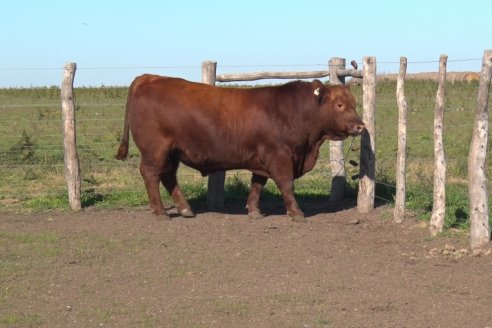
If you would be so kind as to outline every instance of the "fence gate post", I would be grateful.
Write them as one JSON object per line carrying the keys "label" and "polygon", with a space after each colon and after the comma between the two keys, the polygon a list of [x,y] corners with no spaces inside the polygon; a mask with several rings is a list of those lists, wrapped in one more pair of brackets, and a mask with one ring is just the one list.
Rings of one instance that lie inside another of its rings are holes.
{"label": "fence gate post", "polygon": [[[208,179],[207,198],[207,205],[210,210],[219,210],[223,209],[224,205],[224,197],[225,193],[224,189],[225,177],[225,172],[218,172],[209,175]],[[213,61],[203,61],[202,64],[202,82],[211,85],[215,85],[216,79],[216,70],[217,62]]]}
{"label": "fence gate post", "polygon": [[[329,141],[330,153],[330,163],[332,178],[330,198],[330,202],[337,202],[342,200],[345,198],[346,188],[346,174],[344,165],[343,146],[343,141]],[[339,77],[337,74],[337,70],[341,70],[345,69],[346,61],[344,58],[340,58],[334,57],[329,60],[329,78],[330,84],[340,85],[345,83],[345,77]]]}
{"label": "fence gate post", "polygon": [[435,159],[434,176],[433,199],[433,209],[429,227],[431,235],[435,235],[443,230],[446,207],[446,162],[443,141],[443,123],[444,107],[445,93],[446,75],[447,55],[441,55],[439,62],[439,82],[436,97],[434,124],[434,153]]}
{"label": "fence gate post", "polygon": [[468,165],[470,220],[471,247],[475,249],[486,246],[490,241],[491,234],[489,224],[488,194],[488,190],[486,174],[487,166],[486,161],[487,157],[488,133],[488,102],[492,71],[492,50],[485,50],[482,63],[474,126],[468,161]]}
{"label": "fence gate post", "polygon": [[406,187],[406,160],[407,138],[407,104],[404,92],[404,85],[407,67],[407,57],[400,57],[400,67],[397,81],[396,94],[399,112],[398,119],[398,144],[396,170],[396,193],[395,198],[394,221],[399,223],[403,220],[405,213]]}
{"label": "fence gate post", "polygon": [[81,211],[81,179],[78,154],[76,144],[75,106],[75,103],[73,93],[73,85],[76,68],[76,63],[65,63],[61,89],[62,123],[64,150],[65,176],[67,182],[68,196],[69,204],[73,211]]}
{"label": "fence gate post", "polygon": [[375,192],[375,118],[376,84],[376,57],[363,57],[363,115],[362,119],[366,127],[361,137],[360,173],[359,187],[357,205],[358,212],[363,213],[367,213],[374,208]]}

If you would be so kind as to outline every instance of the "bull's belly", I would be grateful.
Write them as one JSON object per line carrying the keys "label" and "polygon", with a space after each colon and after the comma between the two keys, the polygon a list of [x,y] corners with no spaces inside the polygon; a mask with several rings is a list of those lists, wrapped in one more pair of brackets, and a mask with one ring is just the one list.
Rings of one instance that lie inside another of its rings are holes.
{"label": "bull's belly", "polygon": [[263,167],[258,159],[254,156],[248,157],[244,157],[239,154],[229,154],[229,156],[219,156],[216,154],[194,153],[180,151],[178,154],[179,161],[188,166],[200,172],[204,176],[217,172],[231,170],[245,169],[268,177],[267,169]]}

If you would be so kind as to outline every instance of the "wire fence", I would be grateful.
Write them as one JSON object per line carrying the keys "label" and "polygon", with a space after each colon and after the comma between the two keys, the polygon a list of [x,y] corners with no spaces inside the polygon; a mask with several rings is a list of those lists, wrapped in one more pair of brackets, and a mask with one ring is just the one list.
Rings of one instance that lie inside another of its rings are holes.
{"label": "wire fence", "polygon": [[[193,69],[200,70],[202,65],[155,65],[153,66],[125,66],[103,67],[79,66],[76,70],[95,70],[99,71],[112,70],[150,70],[173,69],[179,70],[188,69]],[[264,68],[281,67],[285,68],[292,67],[326,67],[328,63],[318,63],[308,64],[304,63],[300,64],[284,64],[272,63],[270,64],[257,64],[253,65],[231,64],[221,64],[217,66],[220,68],[246,68],[250,69],[255,68]],[[59,67],[0,67],[0,71],[35,71],[39,70],[46,71],[53,70],[61,72],[64,68],[61,66]],[[446,61],[450,64],[468,62],[480,63],[483,58],[477,57],[479,58],[455,59],[450,59]],[[411,65],[418,64],[416,65],[427,64],[439,64],[439,59],[434,60],[407,61]],[[378,65],[394,65],[393,72],[398,70],[399,61],[378,61]],[[362,62],[356,61],[359,66],[362,66]]]}
{"label": "wire fence", "polygon": [[[199,80],[200,64],[194,65],[157,65],[128,66],[89,66],[78,65],[75,86],[128,86],[136,75],[151,72],[157,74],[182,77],[191,80]],[[8,84],[0,85],[4,87],[58,86],[63,69],[63,64],[58,67],[50,66],[34,66],[0,67],[0,72],[12,73],[12,78],[8,80]],[[290,70],[311,68],[316,69],[321,67],[326,68],[329,63],[265,63],[250,65],[218,62],[218,69],[221,73],[240,72],[249,72],[257,70],[286,68]],[[456,59],[450,58],[447,63],[458,71],[479,71],[481,58],[474,58]],[[434,72],[438,66],[438,60],[409,60],[408,72]],[[399,61],[380,60],[378,64],[378,71],[382,73],[397,73]],[[362,68],[362,62],[358,61],[357,64]],[[277,80],[264,83],[277,83]]]}
{"label": "wire fence", "polygon": [[[0,206],[14,206],[35,207],[41,203],[59,200],[61,207],[66,201],[66,183],[64,177],[64,160],[60,107],[60,90],[56,87],[41,88],[0,89]],[[146,203],[146,193],[139,172],[139,153],[135,145],[130,144],[130,157],[126,162],[117,161],[114,157],[122,133],[127,87],[80,87],[75,89],[76,104],[77,140],[83,183],[83,199],[86,205],[96,202],[109,203],[116,202],[111,195],[125,194],[129,205]],[[417,189],[423,185],[432,185],[434,164],[433,153],[433,120],[437,82],[431,73],[419,79],[408,79],[405,88],[408,106],[408,119],[407,184],[409,189]],[[444,144],[448,165],[448,183],[462,187],[466,187],[468,151],[473,127],[478,87],[478,81],[464,82],[457,78],[447,82],[444,124]],[[377,84],[376,105],[376,176],[377,182],[376,197],[384,202],[392,202],[394,191],[398,112],[395,94],[396,82],[392,77],[380,77]],[[328,196],[331,180],[328,143],[324,143],[315,169],[296,181],[296,193],[322,193]],[[356,187],[356,180],[352,180],[358,173],[358,167],[349,164],[359,162],[360,138],[345,141],[345,162],[347,181],[353,191]],[[207,180],[194,170],[181,165],[178,177],[186,192],[191,193],[206,189]],[[77,70],[107,71],[112,70],[137,70],[196,69],[198,77],[201,66],[149,66],[145,67],[117,67],[111,68],[81,67]],[[251,174],[246,171],[228,172],[227,181],[231,184],[248,183]],[[378,72],[397,72],[399,62],[378,62]],[[460,61],[470,61],[477,65],[475,71],[479,71],[481,58],[448,61],[448,72],[453,72]],[[354,85],[352,89],[358,101],[358,112],[362,111],[362,91],[360,86]],[[417,71],[420,64],[436,63],[435,73],[439,65],[437,61],[409,62],[409,70]],[[263,66],[225,65],[217,68],[246,68],[250,70]],[[0,70],[38,70],[59,68],[0,68]],[[270,67],[298,67],[319,66],[315,65],[263,65]]]}

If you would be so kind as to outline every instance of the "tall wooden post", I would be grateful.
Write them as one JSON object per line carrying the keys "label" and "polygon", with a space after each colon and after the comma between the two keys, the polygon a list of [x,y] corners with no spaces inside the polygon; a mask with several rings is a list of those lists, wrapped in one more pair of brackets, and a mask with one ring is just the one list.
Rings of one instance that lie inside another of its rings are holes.
{"label": "tall wooden post", "polygon": [[446,197],[445,187],[446,179],[446,163],[443,142],[443,125],[444,103],[445,92],[446,74],[447,55],[441,55],[439,63],[439,82],[436,97],[434,124],[434,153],[435,157],[434,180],[433,209],[429,228],[432,235],[435,235],[443,230],[445,217]]}
{"label": "tall wooden post", "polygon": [[396,192],[395,199],[394,220],[399,223],[403,220],[405,213],[406,184],[406,180],[405,176],[406,172],[406,160],[407,138],[407,129],[406,125],[407,117],[407,104],[404,92],[404,85],[407,67],[407,57],[400,57],[400,67],[397,81],[396,94],[399,112],[398,121],[398,145],[396,169]]}
{"label": "tall wooden post", "polygon": [[76,68],[76,63],[66,63],[64,69],[62,81],[61,92],[62,118],[62,124],[64,148],[65,177],[67,182],[68,196],[70,207],[75,211],[81,211],[81,176],[80,172],[79,161],[76,144],[75,104],[73,93],[73,85]]}
{"label": "tall wooden post", "polygon": [[[223,209],[224,205],[224,199],[225,193],[224,189],[225,179],[225,172],[218,172],[209,175],[208,181],[207,198],[207,205],[210,210],[219,210]],[[202,82],[211,85],[215,85],[216,79],[216,69],[217,63],[214,61],[203,61],[202,64]]]}
{"label": "tall wooden post", "polygon": [[[335,202],[343,200],[345,198],[346,190],[346,175],[344,163],[343,145],[343,141],[329,141],[330,153],[330,163],[332,178],[330,198],[330,202]],[[344,58],[333,57],[329,61],[330,84],[340,85],[345,83],[345,77],[339,77],[337,74],[337,70],[341,70],[345,69],[346,61]]]}
{"label": "tall wooden post", "polygon": [[488,192],[486,172],[487,166],[486,162],[488,139],[488,102],[492,71],[492,50],[485,50],[482,63],[474,126],[468,161],[469,194],[471,247],[475,249],[483,247],[489,244],[491,236],[489,224]]}
{"label": "tall wooden post", "polygon": [[363,57],[363,115],[362,119],[366,127],[361,137],[360,174],[357,208],[360,213],[367,213],[374,208],[375,194],[375,114],[376,92],[376,57]]}

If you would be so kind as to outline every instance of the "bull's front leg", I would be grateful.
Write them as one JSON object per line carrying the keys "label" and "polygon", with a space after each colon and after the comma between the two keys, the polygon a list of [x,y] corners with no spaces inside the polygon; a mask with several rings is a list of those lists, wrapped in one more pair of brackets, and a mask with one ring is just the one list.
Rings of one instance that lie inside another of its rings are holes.
{"label": "bull's front leg", "polygon": [[246,208],[248,209],[248,217],[251,219],[262,219],[263,217],[259,208],[259,203],[260,195],[268,179],[268,178],[254,173],[252,174],[250,192],[248,197],[247,202]]}
{"label": "bull's front leg", "polygon": [[271,176],[274,181],[282,194],[287,213],[291,217],[293,221],[302,222],[306,222],[304,214],[299,207],[294,195],[294,180],[292,166],[293,165],[285,164],[290,162],[288,161],[279,161],[278,164],[273,167],[271,171]]}
{"label": "bull's front leg", "polygon": [[294,195],[294,185],[293,180],[287,181],[279,182],[278,181],[277,185],[281,192],[287,210],[287,214],[291,217],[293,221],[302,222],[306,222],[304,214],[299,207]]}

